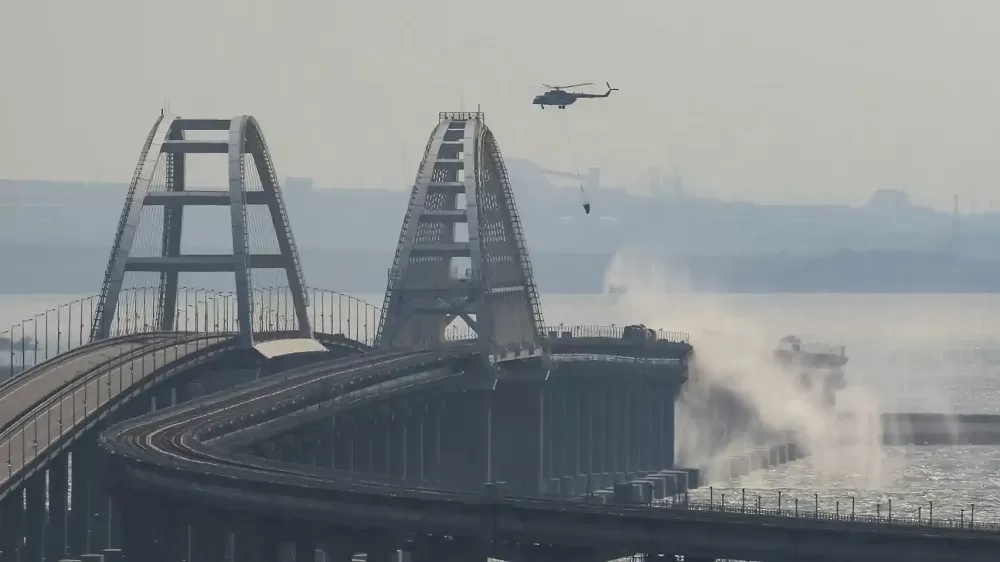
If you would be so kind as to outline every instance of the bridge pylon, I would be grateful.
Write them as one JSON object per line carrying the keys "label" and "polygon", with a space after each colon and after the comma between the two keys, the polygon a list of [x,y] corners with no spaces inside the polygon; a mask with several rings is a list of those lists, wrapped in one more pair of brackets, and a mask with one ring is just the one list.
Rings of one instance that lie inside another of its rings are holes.
{"label": "bridge pylon", "polygon": [[543,353],[545,337],[541,306],[511,185],[496,139],[485,123],[482,112],[439,113],[439,122],[430,135],[412,190],[387,284],[376,346],[385,348],[443,344],[447,327],[458,317],[474,330],[485,355],[494,360]]}
{"label": "bridge pylon", "polygon": [[[229,119],[188,119],[161,114],[146,139],[128,191],[115,236],[91,330],[91,340],[110,337],[124,281],[128,273],[159,273],[157,296],[153,317],[157,330],[176,330],[178,299],[178,277],[180,273],[232,272],[235,281],[236,315],[240,336],[245,347],[253,346],[254,293],[251,271],[257,269],[284,270],[296,320],[296,330],[304,337],[311,337],[304,278],[285,206],[271,156],[259,125],[252,116],[244,115]],[[183,254],[181,250],[184,211],[187,206],[227,206],[232,238],[231,254]],[[223,189],[191,189],[186,174],[188,155],[219,154],[228,156],[227,186]],[[140,226],[157,231],[151,235],[154,255],[136,255],[134,246]],[[251,238],[260,236],[276,240],[276,251],[255,254],[251,249]],[[216,131],[220,140],[200,140],[200,135],[187,135],[192,131]],[[264,210],[270,218],[261,218],[263,213],[253,213],[254,228],[249,227],[251,210]]]}

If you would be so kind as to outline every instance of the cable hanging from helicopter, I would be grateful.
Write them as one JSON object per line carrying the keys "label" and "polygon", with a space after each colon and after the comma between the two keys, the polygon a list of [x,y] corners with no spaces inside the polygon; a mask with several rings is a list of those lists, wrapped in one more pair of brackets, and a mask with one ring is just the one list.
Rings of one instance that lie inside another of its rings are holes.
{"label": "cable hanging from helicopter", "polygon": [[[608,98],[613,91],[618,91],[617,87],[613,89],[607,81],[607,91],[603,94],[595,94],[566,91],[572,88],[594,85],[588,82],[566,86],[551,86],[546,84],[542,85],[550,90],[535,97],[532,103],[544,109],[546,105],[554,106],[560,109],[564,109],[568,106],[574,104],[578,99],[601,98]],[[580,188],[583,209],[589,216],[591,209],[591,204],[583,183],[575,151],[564,116],[561,124],[566,142],[571,154],[576,178],[580,180]]]}
{"label": "cable hanging from helicopter", "polygon": [[575,146],[569,132],[569,127],[565,117],[560,115],[560,125],[563,133],[566,146],[569,151],[573,166],[574,177],[580,182],[579,185],[583,209],[588,216],[591,210],[591,203],[583,183],[583,177],[580,172]]}

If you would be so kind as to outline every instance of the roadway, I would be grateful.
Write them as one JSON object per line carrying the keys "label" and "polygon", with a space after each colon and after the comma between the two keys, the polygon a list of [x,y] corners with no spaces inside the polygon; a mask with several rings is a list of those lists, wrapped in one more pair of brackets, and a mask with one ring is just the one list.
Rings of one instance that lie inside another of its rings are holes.
{"label": "roadway", "polygon": [[111,361],[118,356],[129,353],[146,346],[169,340],[177,337],[159,333],[150,333],[108,340],[99,344],[82,346],[40,364],[6,381],[0,388],[0,433],[27,410],[75,379],[82,374]]}
{"label": "roadway", "polygon": [[[377,480],[341,471],[306,467],[238,454],[226,446],[227,436],[260,431],[284,418],[325,409],[328,415],[363,400],[385,399],[376,391],[358,399],[365,386],[383,386],[461,357],[461,351],[441,349],[412,355],[373,353],[359,358],[314,365],[277,378],[132,420],[108,430],[101,438],[101,445],[121,461],[117,481],[135,491],[228,510],[328,522],[350,528],[377,528],[444,534],[478,540],[488,528],[491,540],[524,544],[544,543],[621,552],[640,550],[653,553],[736,559],[882,562],[935,560],[994,561],[1000,546],[1000,534],[980,530],[736,514],[661,507],[599,505],[550,499],[505,497],[488,499],[482,494],[420,487],[398,481]],[[357,398],[338,402],[337,397],[350,394]]]}
{"label": "roadway", "polygon": [[0,496],[10,489],[11,485],[27,476],[34,460],[52,453],[55,445],[66,439],[76,439],[98,416],[105,415],[109,402],[116,402],[121,394],[148,383],[169,364],[177,365],[201,356],[206,349],[221,352],[233,347],[236,341],[231,335],[153,334],[146,337],[136,337],[134,341],[110,340],[104,344],[97,344],[61,361],[57,358],[25,374],[24,379],[9,386],[19,392],[20,401],[10,399],[9,389],[2,397],[9,404],[7,408],[9,421],[0,435]]}

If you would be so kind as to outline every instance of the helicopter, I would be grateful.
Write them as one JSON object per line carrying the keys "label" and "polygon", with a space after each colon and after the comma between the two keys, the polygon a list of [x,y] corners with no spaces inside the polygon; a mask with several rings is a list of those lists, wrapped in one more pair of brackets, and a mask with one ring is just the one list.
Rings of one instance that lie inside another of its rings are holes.
{"label": "helicopter", "polygon": [[601,94],[580,93],[565,91],[568,89],[583,86],[593,85],[593,83],[583,83],[566,86],[552,86],[545,84],[542,85],[550,90],[535,97],[532,103],[536,105],[540,105],[543,110],[546,105],[554,106],[560,109],[564,109],[569,105],[575,103],[577,99],[586,98],[605,98],[609,97],[612,91],[618,91],[618,88],[613,88],[606,82],[608,89],[607,93]]}

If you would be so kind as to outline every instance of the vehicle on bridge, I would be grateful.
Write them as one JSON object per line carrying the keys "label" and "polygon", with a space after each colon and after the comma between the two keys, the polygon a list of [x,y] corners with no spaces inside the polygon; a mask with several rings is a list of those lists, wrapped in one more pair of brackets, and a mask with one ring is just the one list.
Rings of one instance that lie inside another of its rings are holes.
{"label": "vehicle on bridge", "polygon": [[606,83],[608,88],[607,92],[603,94],[598,94],[575,92],[567,91],[575,87],[594,85],[591,83],[582,83],[566,86],[552,86],[545,84],[542,85],[550,90],[535,97],[532,103],[540,106],[543,110],[546,105],[554,106],[560,109],[564,109],[569,105],[574,104],[578,99],[601,98],[605,98],[609,97],[612,91],[618,91],[618,88],[612,88],[609,83]]}

